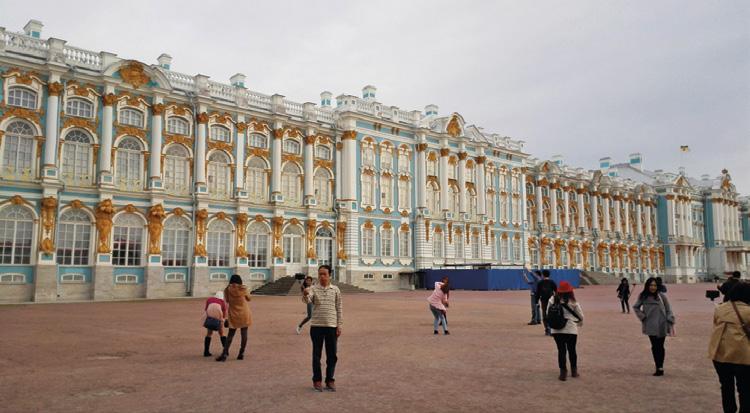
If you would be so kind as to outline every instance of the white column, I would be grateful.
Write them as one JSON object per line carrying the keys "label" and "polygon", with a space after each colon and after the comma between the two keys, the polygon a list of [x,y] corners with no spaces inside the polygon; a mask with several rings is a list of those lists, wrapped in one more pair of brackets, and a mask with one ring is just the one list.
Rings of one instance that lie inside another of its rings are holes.
{"label": "white column", "polygon": [[543,218],[543,206],[542,189],[538,183],[535,187],[536,209],[536,215],[537,223],[543,223],[544,219]]}
{"label": "white column", "polygon": [[549,191],[550,195],[550,202],[551,222],[551,226],[555,226],[559,225],[559,222],[557,210],[557,190],[556,185],[552,184],[554,185],[550,185]]}
{"label": "white column", "polygon": [[613,198],[613,200],[614,204],[613,209],[615,216],[615,228],[614,228],[616,232],[621,232],[622,223],[620,211],[621,205],[621,201],[619,196],[617,196]]}
{"label": "white column", "polygon": [[201,185],[206,185],[206,130],[208,119],[208,115],[205,111],[198,114],[198,127],[196,143],[194,169],[194,173],[196,186]]}
{"label": "white column", "polygon": [[592,195],[594,194],[590,195],[591,208],[592,220],[592,229],[599,229],[598,220],[598,195]]}
{"label": "white column", "polygon": [[58,122],[59,116],[58,112],[59,102],[59,96],[62,91],[63,87],[59,80],[59,75],[52,73],[49,78],[47,103],[46,110],[45,136],[44,153],[44,168],[57,168],[57,151],[59,139],[59,131]]}
{"label": "white column", "polygon": [[[426,202],[426,155],[425,157],[427,144],[422,142],[425,140],[423,133],[419,138],[421,142],[416,145],[417,154],[416,157],[416,173],[417,207],[423,209],[427,207]],[[437,211],[429,211],[433,213]]]}
{"label": "white column", "polygon": [[236,139],[236,153],[235,157],[236,161],[235,170],[235,192],[236,194],[244,190],[245,184],[245,180],[244,167],[246,159],[245,158],[246,133],[247,129],[247,125],[244,121],[244,115],[238,115],[237,119],[238,123],[236,125],[237,134]]}
{"label": "white column", "polygon": [[337,200],[342,198],[341,192],[342,174],[342,166],[341,168],[342,157],[343,143],[339,142],[334,145],[335,161],[335,175],[334,180],[335,184],[335,196]]}
{"label": "white column", "polygon": [[281,180],[282,150],[283,126],[281,122],[277,121],[274,124],[272,151],[272,164],[271,183],[272,199],[274,199],[274,195],[281,195]]}
{"label": "white column", "polygon": [[643,235],[642,226],[642,216],[641,218],[642,211],[642,207],[641,202],[637,201],[636,206],[636,217],[637,235]]}
{"label": "white column", "polygon": [[570,206],[569,191],[565,186],[563,189],[564,218],[564,229],[566,230],[571,227],[570,210]]}
{"label": "white column", "polygon": [[152,124],[151,141],[150,172],[150,181],[149,186],[152,187],[161,179],[161,165],[162,143],[163,115],[164,108],[162,96],[154,96],[154,104],[152,107]]}
{"label": "white column", "polygon": [[466,159],[468,155],[467,153],[462,151],[458,153],[459,158],[458,165],[458,182],[460,194],[460,198],[459,213],[467,213],[467,194],[465,182],[465,169]]}
{"label": "white column", "polygon": [[609,207],[610,203],[610,198],[608,197],[603,197],[603,206],[604,222],[604,226],[603,230],[606,231],[611,231],[610,218],[610,211]]}
{"label": "white column", "polygon": [[313,177],[314,179],[314,155],[315,131],[311,129],[307,131],[307,136],[305,137],[304,154],[304,195],[305,203],[307,206],[310,199],[314,198]]}
{"label": "white column", "polygon": [[114,88],[108,84],[105,88],[106,94],[102,98],[103,105],[102,116],[102,128],[100,152],[99,172],[101,177],[102,172],[111,173],[111,162],[113,138],[112,128],[113,120],[113,106],[116,101],[116,96],[113,94]]}
{"label": "white column", "polygon": [[481,155],[476,158],[477,175],[477,179],[476,186],[478,195],[477,206],[477,215],[486,215],[486,201],[485,162],[486,158],[483,153],[483,149],[480,149],[479,154]]}
{"label": "white column", "polygon": [[646,231],[646,235],[649,236],[653,235],[652,232],[652,210],[651,212],[652,207],[649,203],[645,208]]}
{"label": "white column", "polygon": [[579,214],[579,228],[586,228],[585,212],[584,197],[584,193],[580,192],[581,191],[576,191],[577,193],[577,202]]}
{"label": "white column", "polygon": [[694,236],[693,226],[692,207],[692,202],[693,201],[689,200],[685,203],[685,207],[686,213],[685,211],[687,229],[687,233],[688,237],[693,238]]}
{"label": "white column", "polygon": [[[526,185],[525,187],[526,179],[526,174],[521,172],[520,177],[520,193],[521,199],[520,206],[521,210],[519,216],[522,222],[527,222],[528,218],[526,208],[527,202]],[[528,223],[530,228],[532,223]],[[523,242],[525,243],[526,241],[524,238]]]}
{"label": "white column", "polygon": [[[342,198],[349,201],[357,200],[356,187],[356,182],[359,175],[357,172],[356,161],[356,131],[351,130],[349,131],[345,131],[342,136],[343,149],[342,158]],[[355,231],[359,231],[356,227]]]}
{"label": "white column", "polygon": [[675,200],[667,198],[667,217],[668,223],[667,221],[668,234],[671,236],[676,236],[677,234],[678,228],[675,228]]}
{"label": "white column", "polygon": [[630,202],[627,200],[623,200],[624,218],[624,224],[625,228],[624,233],[625,235],[629,235],[631,232],[630,225],[629,208]]}
{"label": "white column", "polygon": [[[449,149],[446,142],[440,152],[441,155],[440,160],[440,187],[441,195],[440,197],[441,209],[446,212],[449,208],[449,194],[448,187],[449,183],[448,176],[449,165],[448,161]],[[447,243],[447,234],[444,239]]]}

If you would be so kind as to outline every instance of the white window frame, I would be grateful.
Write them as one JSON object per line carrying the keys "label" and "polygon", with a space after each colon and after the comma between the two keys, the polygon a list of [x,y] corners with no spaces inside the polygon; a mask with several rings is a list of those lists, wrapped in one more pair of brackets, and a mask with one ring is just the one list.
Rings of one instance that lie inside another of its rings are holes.
{"label": "white window frame", "polygon": [[[56,261],[59,266],[86,266],[91,265],[92,244],[94,236],[92,229],[91,217],[85,212],[79,209],[68,209],[61,214],[58,222],[57,229],[56,247],[57,251]],[[62,251],[69,248],[70,252],[69,256]]]}
{"label": "white window frame", "polygon": [[362,255],[370,257],[375,255],[375,232],[374,228],[362,228]]}
{"label": "white window frame", "polygon": [[0,275],[0,284],[26,284],[26,275],[19,273],[5,273]]}
{"label": "white window frame", "polygon": [[290,224],[284,231],[282,236],[284,259],[284,264],[303,264],[303,256],[305,249],[304,230],[302,230],[298,227]]}
{"label": "white window frame", "polygon": [[209,129],[210,140],[219,142],[230,143],[232,142],[232,133],[230,129],[225,126],[221,125],[211,125]]}
{"label": "white window frame", "polygon": [[[112,263],[114,266],[139,267],[143,265],[144,249],[146,240],[143,220],[139,215],[132,213],[124,213],[115,218],[113,233]],[[123,240],[122,247],[118,247],[118,237]],[[123,257],[116,257],[118,250]]]}
{"label": "white window frame", "polygon": [[301,145],[299,141],[292,139],[285,139],[283,143],[283,152],[286,153],[295,155],[299,155],[301,150]]}
{"label": "white window frame", "polygon": [[[208,190],[212,197],[216,198],[225,199],[229,198],[231,195],[233,185],[231,181],[231,169],[230,165],[231,159],[225,153],[217,151],[212,153],[209,157],[207,179]],[[223,160],[219,160],[213,157],[217,157],[222,156]]]}
{"label": "white window frame", "polygon": [[[302,200],[301,191],[301,181],[300,177],[302,173],[302,169],[294,162],[288,162],[282,167],[281,182],[282,195],[284,198],[284,202],[290,205],[300,205]],[[289,170],[294,167],[294,171]]]}
{"label": "white window frame", "polygon": [[27,122],[19,120],[13,120],[7,126],[3,137],[0,143],[0,147],[2,151],[0,174],[4,177],[17,180],[31,180],[36,178],[36,144],[34,136],[35,128]]}
{"label": "white window frame", "polygon": [[[131,191],[141,191],[143,188],[144,162],[143,153],[143,143],[136,137],[129,136],[121,139],[118,143],[115,155],[115,180],[118,184],[117,186],[120,190]],[[129,142],[135,142],[139,149],[134,149],[131,147],[123,148],[122,145]]]}
{"label": "white window frame", "polygon": [[118,119],[119,123],[123,125],[132,126],[143,129],[145,126],[145,115],[141,110],[133,108],[124,108],[119,110]]}
{"label": "white window frame", "polygon": [[252,222],[248,228],[246,238],[246,249],[248,253],[248,264],[250,268],[267,268],[269,264],[270,238],[270,233],[267,226],[259,222]]}
{"label": "white window frame", "polygon": [[393,237],[393,228],[381,228],[380,235],[380,255],[384,257],[394,257],[394,251],[393,244],[394,246]]}
{"label": "white window frame", "polygon": [[77,98],[66,98],[66,106],[65,113],[70,116],[85,118],[89,118],[89,119],[94,117],[94,106],[92,102],[86,99],[75,97]]}
{"label": "white window frame", "polygon": [[253,133],[248,136],[248,146],[253,148],[266,149],[268,148],[268,138],[264,135],[256,133]]}
{"label": "white window frame", "polygon": [[398,230],[399,236],[398,245],[399,251],[399,257],[411,257],[411,231]]}
{"label": "white window frame", "polygon": [[247,163],[247,175],[245,181],[245,187],[250,199],[257,202],[268,202],[268,170],[266,160],[260,157],[251,157]]}
{"label": "white window frame", "polygon": [[85,275],[81,273],[65,273],[60,275],[60,284],[81,284],[85,283]]}
{"label": "white window frame", "polygon": [[34,110],[37,110],[37,103],[38,93],[28,88],[17,86],[13,86],[8,89],[8,94],[6,100],[8,105],[18,107]]}
{"label": "white window frame", "polygon": [[177,216],[170,216],[164,222],[161,244],[162,258],[162,265],[165,267],[185,267],[189,266],[191,262],[190,251],[190,238],[192,229],[189,220],[183,217]]}
{"label": "white window frame", "polygon": [[26,207],[19,205],[10,205],[0,209],[0,240],[2,244],[7,246],[10,241],[10,252],[6,248],[0,249],[0,264],[17,265],[29,265],[33,263],[36,227],[34,224],[35,219],[33,213]]}
{"label": "white window frame", "polygon": [[208,226],[207,237],[208,267],[225,268],[233,265],[233,251],[234,247],[233,236],[234,231],[231,224],[227,220],[213,220]]}
{"label": "white window frame", "polygon": [[[93,156],[93,139],[88,132],[83,131],[79,129],[73,129],[66,133],[62,147],[61,162],[61,179],[67,184],[77,186],[89,186],[92,182],[94,165],[97,163]],[[76,140],[82,138],[86,138],[89,142],[83,142]],[[72,172],[69,168],[73,168]]]}
{"label": "white window frame", "polygon": [[179,116],[170,116],[167,120],[167,132],[173,134],[179,135],[190,136],[191,134],[190,122],[183,118]]}
{"label": "white window frame", "polygon": [[[164,162],[164,175],[163,180],[165,191],[172,194],[179,195],[184,195],[190,193],[191,185],[191,175],[189,157],[189,153],[186,148],[178,144],[174,144],[166,148]],[[173,153],[176,151],[182,151],[182,154]]]}

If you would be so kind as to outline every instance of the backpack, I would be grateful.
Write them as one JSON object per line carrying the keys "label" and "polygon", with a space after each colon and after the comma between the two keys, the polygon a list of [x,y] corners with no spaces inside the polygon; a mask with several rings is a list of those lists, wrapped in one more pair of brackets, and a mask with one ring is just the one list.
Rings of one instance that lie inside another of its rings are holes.
{"label": "backpack", "polygon": [[566,318],[564,313],[566,309],[577,319],[580,321],[580,317],[564,303],[563,304],[557,296],[548,309],[547,320],[548,326],[553,329],[558,330],[562,329],[566,326],[568,319]]}

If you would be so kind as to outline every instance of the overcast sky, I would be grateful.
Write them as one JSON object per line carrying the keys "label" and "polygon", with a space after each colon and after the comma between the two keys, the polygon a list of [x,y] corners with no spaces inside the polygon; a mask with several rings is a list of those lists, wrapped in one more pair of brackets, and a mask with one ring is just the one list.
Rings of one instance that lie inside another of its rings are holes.
{"label": "overcast sky", "polygon": [[[267,2],[147,1],[0,1],[0,26],[19,31],[30,17],[44,22],[42,37],[58,37],[79,48],[107,51],[152,64],[163,51],[173,56],[172,70],[190,74],[202,73],[224,83],[237,71],[246,74],[248,88],[267,94],[279,93],[296,102],[317,102],[322,90],[361,96],[362,85],[376,85],[378,102],[411,110],[437,103],[441,114],[459,112],[468,122],[526,142],[525,150],[540,159],[560,153],[568,165],[595,169],[600,157],[611,156],[615,162],[625,162],[630,152],[642,152],[646,168],[673,170],[684,164],[690,176],[717,175],[727,167],[741,193],[750,195],[750,1],[517,1],[513,2],[463,1],[273,1]],[[690,145],[691,153],[680,154],[679,145]]]}

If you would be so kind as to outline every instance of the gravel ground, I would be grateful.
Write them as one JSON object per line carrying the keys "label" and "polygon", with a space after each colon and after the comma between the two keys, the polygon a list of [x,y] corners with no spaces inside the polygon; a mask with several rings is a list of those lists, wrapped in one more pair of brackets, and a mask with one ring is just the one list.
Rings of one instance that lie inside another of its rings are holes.
{"label": "gravel ground", "polygon": [[[621,314],[613,286],[591,286],[575,291],[586,317],[578,343],[580,378],[558,382],[554,341],[544,336],[542,326],[526,326],[530,316],[527,291],[486,292],[452,291],[449,318],[451,336],[434,336],[425,291],[349,295],[343,297],[345,323],[339,345],[336,393],[311,391],[310,343],[307,327],[299,337],[293,329],[306,310],[298,297],[255,296],[251,303],[254,321],[244,362],[235,360],[239,338],[235,338],[228,362],[222,364],[202,356],[203,330],[200,326],[202,300],[189,299],[162,301],[12,305],[0,307],[0,411],[9,412],[148,412],[237,411],[280,412],[439,412],[490,411],[494,412],[545,411],[567,407],[582,412],[720,412],[719,384],[706,352],[714,304],[702,297],[709,284],[669,286],[669,296],[677,318],[677,337],[667,339],[665,377],[654,377],[649,343],[634,315]],[[214,339],[212,352],[219,353],[218,340]]]}

